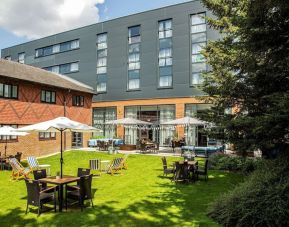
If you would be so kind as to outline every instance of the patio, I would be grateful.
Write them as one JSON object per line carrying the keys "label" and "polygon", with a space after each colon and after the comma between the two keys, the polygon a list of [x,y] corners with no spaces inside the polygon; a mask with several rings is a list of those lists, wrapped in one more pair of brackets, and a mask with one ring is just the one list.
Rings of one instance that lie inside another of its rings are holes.
{"label": "patio", "polygon": [[[207,205],[216,198],[219,194],[229,190],[244,179],[241,175],[219,171],[209,171],[209,178],[208,182],[202,180],[192,184],[176,184],[169,179],[163,176],[161,158],[156,156],[136,155],[130,155],[128,159],[128,170],[123,170],[121,175],[113,175],[103,174],[99,177],[94,177],[92,188],[96,189],[93,201],[96,208],[87,207],[82,213],[78,207],[70,209],[66,212],[60,213],[55,213],[52,211],[43,212],[39,218],[34,211],[25,215],[26,201],[26,189],[24,181],[11,181],[10,178],[11,171],[0,171],[0,179],[2,183],[0,187],[1,192],[0,197],[0,217],[2,226],[21,225],[21,226],[28,225],[45,224],[52,225],[68,225],[73,226],[73,223],[78,226],[106,226],[110,225],[127,226],[170,226],[174,225],[191,226],[207,225],[211,226],[218,225],[206,216],[207,209]],[[64,153],[64,173],[70,175],[75,175],[78,167],[88,167],[88,159],[99,158],[103,160],[111,160],[115,157],[120,157],[124,154],[111,155],[102,153],[87,151],[69,151]],[[51,165],[51,174],[54,175],[60,169],[59,154],[39,160],[40,163],[46,163]],[[168,164],[180,159],[180,157],[168,157]]]}

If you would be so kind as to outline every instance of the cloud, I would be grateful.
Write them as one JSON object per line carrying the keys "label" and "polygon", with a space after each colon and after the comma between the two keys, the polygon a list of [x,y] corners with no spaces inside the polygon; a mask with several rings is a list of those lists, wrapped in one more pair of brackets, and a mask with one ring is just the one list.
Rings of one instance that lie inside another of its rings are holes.
{"label": "cloud", "polygon": [[99,21],[99,9],[97,8],[97,4],[102,4],[106,0],[0,0],[0,26],[6,30],[9,31],[18,36],[26,37],[29,39],[34,39],[57,33],[79,27],[95,23]]}

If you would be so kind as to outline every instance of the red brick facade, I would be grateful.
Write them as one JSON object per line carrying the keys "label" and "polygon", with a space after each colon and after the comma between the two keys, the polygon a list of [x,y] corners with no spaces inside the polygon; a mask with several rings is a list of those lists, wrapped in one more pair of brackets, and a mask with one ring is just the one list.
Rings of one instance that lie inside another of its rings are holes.
{"label": "red brick facade", "polygon": [[[15,124],[19,127],[52,119],[61,116],[65,116],[76,121],[91,125],[92,119],[91,105],[92,103],[92,94],[81,92],[62,89],[51,86],[43,85],[19,80],[7,79],[4,77],[0,77],[0,83],[12,84],[13,85],[18,85],[18,99],[12,99],[0,98],[0,124],[4,125]],[[38,137],[38,133],[34,133],[23,137],[18,137],[18,142],[9,142],[7,152],[7,154],[15,154],[17,151],[22,152],[24,156],[32,155],[41,156],[59,151],[60,145],[59,133],[56,133],[56,139],[52,140],[47,140],[41,141]],[[41,91],[42,89],[56,92],[56,104],[50,104],[41,102]],[[72,106],[72,99],[73,95],[84,96],[84,106],[82,107]],[[71,133],[67,132],[65,142],[67,150],[71,147]],[[83,133],[83,145],[86,146],[91,133]],[[1,151],[4,152],[4,143],[1,141],[0,146]]]}

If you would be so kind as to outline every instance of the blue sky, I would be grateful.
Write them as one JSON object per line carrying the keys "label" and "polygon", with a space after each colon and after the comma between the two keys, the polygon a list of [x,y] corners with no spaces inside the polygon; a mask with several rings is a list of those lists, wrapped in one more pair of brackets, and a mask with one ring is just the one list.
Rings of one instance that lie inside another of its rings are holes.
{"label": "blue sky", "polygon": [[[99,9],[98,21],[104,21],[123,16],[145,11],[152,9],[158,8],[169,5],[190,1],[188,0],[104,0],[104,4],[97,4],[97,8]],[[18,25],[17,29],[15,25],[11,22],[10,25],[4,24],[3,27],[0,23],[0,49],[15,45],[34,39],[36,39],[32,37],[41,37],[47,35],[40,35],[44,33],[42,33],[29,37],[31,30],[29,26],[34,27],[34,23],[21,23],[17,21]],[[17,10],[26,11],[24,16],[29,15],[32,21],[35,20],[30,16],[37,13],[38,9],[35,5],[29,6],[27,10],[23,10],[22,5],[18,6],[12,5],[9,13],[9,5],[6,4],[10,1],[1,0],[0,5],[0,11],[1,9],[1,1],[2,3],[2,10],[4,9],[3,5],[5,4],[5,10],[8,12],[0,12],[0,14],[7,14],[11,15],[11,11],[15,13],[18,16]],[[50,23],[54,23],[52,18],[48,18]],[[24,2],[18,3],[20,4],[27,1],[20,0]],[[37,26],[32,29],[37,30]],[[27,34],[22,30],[27,30]],[[98,0],[99,3],[103,0]],[[55,23],[58,23],[57,18]],[[18,18],[21,18],[20,14]],[[11,20],[8,17],[7,20]],[[47,18],[41,18],[44,20]],[[85,21],[90,21],[89,19]]]}

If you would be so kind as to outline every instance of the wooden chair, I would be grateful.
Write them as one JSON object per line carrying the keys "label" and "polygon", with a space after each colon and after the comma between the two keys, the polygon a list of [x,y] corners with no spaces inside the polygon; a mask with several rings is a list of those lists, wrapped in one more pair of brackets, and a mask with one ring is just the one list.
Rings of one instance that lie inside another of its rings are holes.
{"label": "wooden chair", "polygon": [[205,181],[209,180],[208,179],[208,159],[206,159],[205,162],[204,169],[202,169],[200,170],[198,166],[199,165],[197,165],[195,173],[197,177],[197,179],[199,179],[199,175],[205,176]]}
{"label": "wooden chair", "polygon": [[123,158],[114,158],[108,168],[107,173],[110,173],[112,175],[121,171],[123,167]]}
{"label": "wooden chair", "polygon": [[22,178],[29,178],[29,174],[30,174],[32,170],[29,168],[28,167],[24,168],[16,158],[9,158],[8,161],[12,168],[12,172],[11,177],[13,180],[18,180]]}
{"label": "wooden chair", "polygon": [[79,187],[77,190],[69,191],[69,188],[66,187],[66,208],[67,210],[68,200],[68,199],[76,201],[78,201],[80,208],[81,206],[81,212],[83,209],[85,200],[90,200],[92,206],[93,208],[92,193],[91,188],[92,178],[92,174],[88,175],[85,175],[80,177],[79,183]]}
{"label": "wooden chair", "polygon": [[29,205],[36,206],[38,207],[38,215],[40,215],[43,204],[53,201],[54,201],[54,210],[56,213],[56,190],[51,191],[54,193],[51,193],[46,190],[41,190],[41,188],[38,182],[38,181],[33,180],[25,179],[27,190],[27,200],[26,215],[29,209]]}
{"label": "wooden chair", "polygon": [[[89,166],[90,170],[98,173],[97,175],[101,175],[101,169],[102,171],[101,166],[101,160],[99,159],[91,159],[93,160],[89,160]],[[92,175],[95,176],[96,176],[96,175]]]}
{"label": "wooden chair", "polygon": [[174,168],[168,168],[166,157],[162,157],[163,169],[163,175],[166,176],[167,176],[167,174],[175,173],[174,172]]}

